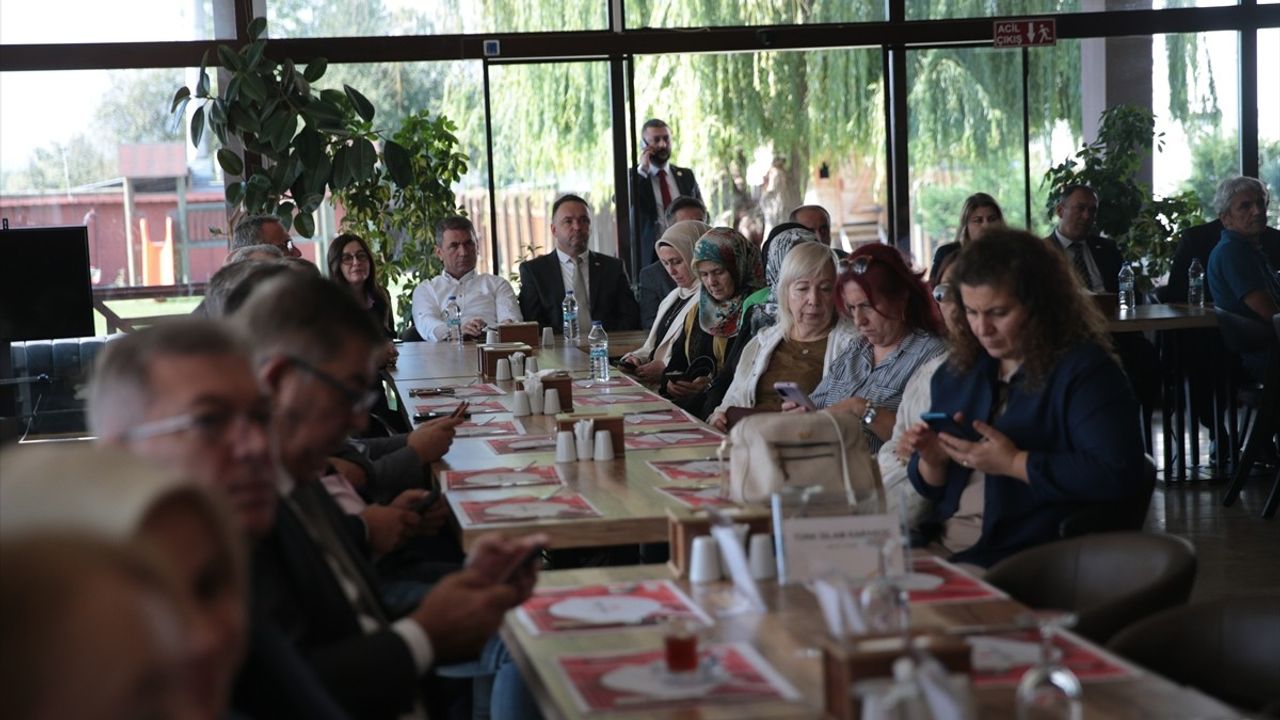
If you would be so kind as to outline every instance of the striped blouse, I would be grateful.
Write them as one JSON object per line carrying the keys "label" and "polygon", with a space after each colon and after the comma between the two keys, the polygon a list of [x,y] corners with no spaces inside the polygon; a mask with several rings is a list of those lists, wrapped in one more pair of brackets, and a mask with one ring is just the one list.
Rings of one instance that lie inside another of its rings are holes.
{"label": "striped blouse", "polygon": [[[878,365],[874,364],[874,347],[863,338],[859,338],[838,358],[831,362],[828,373],[810,396],[816,406],[825,408],[854,396],[865,398],[874,406],[896,412],[906,384],[919,366],[930,359],[946,353],[945,343],[941,338],[917,329],[905,337],[895,350]],[[878,451],[883,442],[871,432],[867,432],[868,443],[873,453]]]}

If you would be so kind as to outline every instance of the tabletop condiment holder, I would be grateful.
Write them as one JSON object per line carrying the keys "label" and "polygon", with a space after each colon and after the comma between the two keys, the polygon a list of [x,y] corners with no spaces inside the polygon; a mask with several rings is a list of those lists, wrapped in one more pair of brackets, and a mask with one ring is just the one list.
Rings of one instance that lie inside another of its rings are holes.
{"label": "tabletop condiment holder", "polygon": [[[555,389],[560,397],[561,413],[571,413],[573,409],[573,377],[566,370],[539,376],[544,391],[548,389]],[[516,390],[525,390],[523,379],[516,379]]]}
{"label": "tabletop condiment holder", "polygon": [[[668,508],[669,568],[676,578],[687,579],[690,571],[694,538],[701,536],[710,536],[714,520],[704,512]],[[734,522],[746,524],[750,535],[772,533],[772,519],[768,513],[755,509],[749,509],[731,515]]]}
{"label": "tabletop condiment holder", "polygon": [[484,344],[477,346],[477,370],[484,378],[491,379],[496,376],[497,360],[508,357],[517,352],[523,352],[527,357],[533,350],[532,346],[522,343],[504,343],[496,345]]}
{"label": "tabletop condiment holder", "polygon": [[[859,720],[862,716],[861,700],[851,691],[852,686],[861,681],[877,678],[893,678],[893,661],[907,653],[901,633],[889,635],[867,635],[840,640],[829,637],[822,642],[823,668],[824,716],[830,720]],[[949,673],[967,674],[971,668],[971,648],[964,637],[913,632],[913,645],[937,659]]]}
{"label": "tabletop condiment holder", "polygon": [[514,323],[506,323],[495,326],[499,341],[504,343],[513,342],[523,343],[536,348],[540,342],[540,330],[538,322],[516,322]]}
{"label": "tabletop condiment holder", "polygon": [[624,420],[623,416],[603,414],[562,412],[556,416],[556,431],[573,430],[576,422],[580,420],[594,420],[594,431],[608,431],[612,439],[614,458],[619,460],[625,456],[624,431]]}

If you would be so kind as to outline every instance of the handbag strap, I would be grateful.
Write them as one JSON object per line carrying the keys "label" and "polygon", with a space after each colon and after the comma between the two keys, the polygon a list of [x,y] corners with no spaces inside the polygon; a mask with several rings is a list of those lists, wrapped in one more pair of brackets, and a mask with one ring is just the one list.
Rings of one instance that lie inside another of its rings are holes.
{"label": "handbag strap", "polygon": [[837,450],[841,463],[842,477],[848,502],[851,507],[856,507],[857,503],[856,496],[853,489],[843,431],[834,415],[828,411],[824,411],[818,414],[826,416],[831,422],[835,430],[838,446]]}

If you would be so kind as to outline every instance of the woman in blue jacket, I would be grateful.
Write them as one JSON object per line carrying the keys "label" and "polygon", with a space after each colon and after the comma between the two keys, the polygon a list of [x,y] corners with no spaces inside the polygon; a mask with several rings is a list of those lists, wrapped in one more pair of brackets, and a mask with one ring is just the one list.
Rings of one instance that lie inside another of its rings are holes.
{"label": "woman in blue jacket", "polygon": [[1123,371],[1112,353],[1104,319],[1069,268],[1063,254],[1027,232],[1004,230],[963,247],[953,273],[965,319],[951,339],[951,356],[932,378],[932,411],[950,415],[971,438],[932,430],[923,421],[910,427],[902,439],[914,452],[907,471],[914,489],[936,505],[925,529],[936,549],[961,562],[987,566],[1022,549],[1056,539],[1060,521],[1074,511],[1091,504],[1138,503],[1151,491],[1143,479],[1143,446],[1137,405]]}

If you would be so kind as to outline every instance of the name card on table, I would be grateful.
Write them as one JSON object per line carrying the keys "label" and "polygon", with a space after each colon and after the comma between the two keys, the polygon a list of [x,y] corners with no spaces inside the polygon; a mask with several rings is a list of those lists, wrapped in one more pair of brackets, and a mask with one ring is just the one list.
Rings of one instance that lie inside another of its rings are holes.
{"label": "name card on table", "polygon": [[[900,548],[902,532],[899,517],[889,514],[865,514],[816,517],[794,517],[781,520],[779,534],[781,550],[778,556],[780,582],[787,584],[807,581],[833,573],[852,578],[867,578],[879,573],[880,548],[890,541]],[[892,554],[888,572],[901,575],[905,572],[904,553],[897,552]]]}

